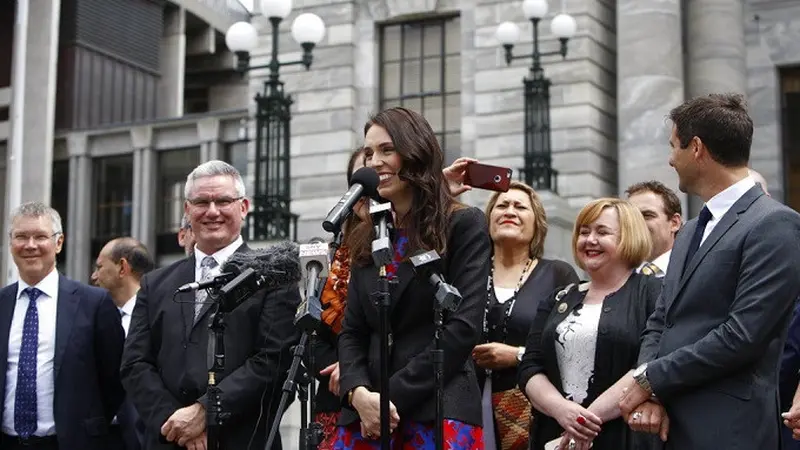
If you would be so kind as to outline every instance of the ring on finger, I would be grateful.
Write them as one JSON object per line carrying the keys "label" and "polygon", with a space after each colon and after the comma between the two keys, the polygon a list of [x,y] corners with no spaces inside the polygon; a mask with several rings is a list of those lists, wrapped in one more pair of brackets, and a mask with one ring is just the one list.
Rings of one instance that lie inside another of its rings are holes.
{"label": "ring on finger", "polygon": [[641,417],[643,412],[637,411],[633,413],[632,418],[635,421],[639,420]]}
{"label": "ring on finger", "polygon": [[568,445],[568,450],[575,450],[575,449],[577,445],[576,441],[574,439],[570,439]]}

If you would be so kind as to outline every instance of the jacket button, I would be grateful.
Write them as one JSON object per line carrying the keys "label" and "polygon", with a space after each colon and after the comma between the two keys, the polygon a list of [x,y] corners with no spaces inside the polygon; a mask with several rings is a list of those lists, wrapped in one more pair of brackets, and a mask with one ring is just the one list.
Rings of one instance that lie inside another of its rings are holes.
{"label": "jacket button", "polygon": [[180,395],[182,396],[186,396],[188,395],[188,391],[185,389],[181,389],[180,391]]}

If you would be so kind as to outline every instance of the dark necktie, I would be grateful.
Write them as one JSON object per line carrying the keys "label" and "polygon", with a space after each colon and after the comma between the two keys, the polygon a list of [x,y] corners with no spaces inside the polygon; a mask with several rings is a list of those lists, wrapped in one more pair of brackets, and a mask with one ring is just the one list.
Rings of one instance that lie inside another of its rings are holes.
{"label": "dark necktie", "polygon": [[712,216],[712,215],[706,206],[704,206],[699,215],[695,230],[687,255],[684,265],[684,272],[687,269],[691,262],[693,257],[699,248],[704,234],[705,229]]}
{"label": "dark necktie", "polygon": [[29,303],[24,320],[19,358],[14,411],[14,429],[21,438],[28,438],[37,430],[37,393],[36,388],[37,370],[38,336],[39,321],[38,317],[37,300],[43,292],[36,288],[30,287],[24,290],[29,299]]}

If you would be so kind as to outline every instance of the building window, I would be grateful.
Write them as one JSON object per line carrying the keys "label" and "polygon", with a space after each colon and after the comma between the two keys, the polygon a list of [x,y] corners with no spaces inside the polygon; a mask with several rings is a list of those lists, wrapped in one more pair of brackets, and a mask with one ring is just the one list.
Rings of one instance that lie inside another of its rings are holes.
{"label": "building window", "polygon": [[[64,235],[68,237],[68,230],[67,226],[68,216],[69,192],[69,160],[59,160],[53,162],[52,177],[51,200],[51,205],[59,214],[61,218]],[[56,262],[59,271],[65,274],[67,257],[66,257],[69,245],[69,239],[65,239],[61,251],[57,256]]]}
{"label": "building window", "polygon": [[782,137],[784,164],[785,203],[797,211],[800,211],[800,68],[781,69],[782,111]]}
{"label": "building window", "polygon": [[434,131],[445,154],[447,164],[460,155],[461,93],[461,40],[460,19],[456,16],[445,16],[416,21],[382,25],[379,30],[380,48],[380,108],[384,109],[396,106],[402,106],[419,112],[427,119]]}
{"label": "building window", "polygon": [[236,141],[225,144],[224,155],[224,161],[235,167],[239,172],[242,177],[246,181],[248,165],[248,151],[249,141]]}
{"label": "building window", "polygon": [[194,168],[200,164],[200,148],[188,148],[184,149],[171,150],[158,152],[158,168],[159,172],[157,192],[158,204],[155,254],[159,257],[174,253],[183,254],[183,249],[177,244],[177,233],[180,228],[181,221],[184,211],[184,189],[187,176]]}
{"label": "building window", "polygon": [[92,261],[110,239],[123,236],[130,236],[132,223],[133,175],[133,154],[127,155],[95,158],[93,162],[94,211],[91,256]]}

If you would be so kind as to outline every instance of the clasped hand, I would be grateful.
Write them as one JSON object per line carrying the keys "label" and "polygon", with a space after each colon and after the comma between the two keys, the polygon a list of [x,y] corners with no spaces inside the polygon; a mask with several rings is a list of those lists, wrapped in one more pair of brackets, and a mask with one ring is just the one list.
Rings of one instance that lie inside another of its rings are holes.
{"label": "clasped hand", "polygon": [[176,410],[167,420],[161,428],[161,434],[165,437],[167,441],[177,443],[180,447],[185,447],[189,450],[206,450],[206,438],[205,429],[206,425],[205,414],[205,409],[201,403],[195,403],[195,404]]}
{"label": "clasped hand", "polygon": [[619,405],[622,416],[634,432],[635,431],[653,434],[658,434],[663,442],[667,442],[669,427],[669,419],[664,407],[652,398],[652,395],[646,391],[631,377],[628,386],[623,389],[623,394]]}
{"label": "clasped hand", "polygon": [[[352,398],[352,406],[358,412],[361,422],[361,432],[362,436],[368,439],[375,439],[380,438],[381,434],[380,427],[380,394],[376,392],[371,392],[363,387],[358,387],[354,392]],[[400,418],[395,405],[390,402],[390,432],[393,432],[399,424]]]}

